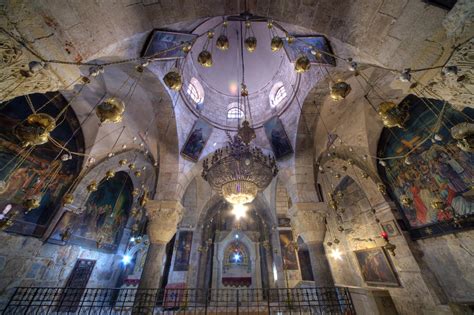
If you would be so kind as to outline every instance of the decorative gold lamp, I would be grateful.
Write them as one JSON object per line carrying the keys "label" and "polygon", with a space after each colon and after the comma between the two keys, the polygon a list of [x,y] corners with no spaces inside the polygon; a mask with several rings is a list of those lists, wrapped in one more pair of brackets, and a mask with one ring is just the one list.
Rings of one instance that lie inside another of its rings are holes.
{"label": "decorative gold lamp", "polygon": [[295,71],[298,73],[303,73],[309,70],[311,66],[310,60],[305,56],[304,55],[299,57],[298,57],[295,63]]}
{"label": "decorative gold lamp", "polygon": [[347,96],[351,91],[351,86],[347,83],[343,81],[339,81],[334,84],[331,88],[330,95],[333,100],[338,101],[343,99],[347,97]]}
{"label": "decorative gold lamp", "polygon": [[107,122],[116,123],[121,121],[122,119],[125,108],[125,103],[118,98],[114,97],[110,97],[96,107],[96,113],[101,123]]}
{"label": "decorative gold lamp", "polygon": [[409,119],[409,114],[407,110],[399,106],[392,102],[382,102],[379,107],[378,112],[380,116],[385,127],[391,128],[396,127],[403,128],[405,123]]}
{"label": "decorative gold lamp", "polygon": [[23,147],[39,145],[46,143],[50,134],[56,126],[55,119],[49,115],[44,113],[30,114],[28,118],[16,126],[13,131],[16,137],[20,140]]}
{"label": "decorative gold lamp", "polygon": [[182,86],[182,80],[181,76],[177,70],[171,70],[173,71],[169,71],[164,77],[163,80],[167,87],[170,89],[177,91],[181,90]]}

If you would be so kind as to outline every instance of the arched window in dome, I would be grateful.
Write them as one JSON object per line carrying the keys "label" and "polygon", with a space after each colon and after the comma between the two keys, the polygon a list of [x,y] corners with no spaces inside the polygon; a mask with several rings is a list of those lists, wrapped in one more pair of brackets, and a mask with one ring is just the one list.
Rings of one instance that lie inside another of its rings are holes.
{"label": "arched window in dome", "polygon": [[199,81],[195,78],[193,77],[190,81],[190,83],[188,84],[186,92],[193,101],[197,104],[202,104],[204,100],[204,90],[202,86]]}
{"label": "arched window in dome", "polygon": [[270,105],[273,108],[277,107],[287,96],[287,93],[285,88],[282,82],[278,82],[276,83],[275,83],[271,90],[269,95]]}
{"label": "arched window in dome", "polygon": [[227,114],[227,118],[230,119],[242,119],[244,116],[243,110],[239,108],[238,103],[234,102],[234,103],[229,104]]}

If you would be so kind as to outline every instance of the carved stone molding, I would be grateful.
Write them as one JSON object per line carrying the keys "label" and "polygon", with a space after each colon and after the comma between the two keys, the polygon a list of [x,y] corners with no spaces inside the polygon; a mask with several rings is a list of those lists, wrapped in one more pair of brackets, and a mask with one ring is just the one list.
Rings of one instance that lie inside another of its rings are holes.
{"label": "carved stone molding", "polygon": [[56,91],[63,87],[62,83],[51,69],[41,69],[34,73],[29,73],[29,62],[38,58],[30,58],[29,54],[13,40],[0,32],[0,100],[5,101],[23,95],[34,93],[45,93],[51,91]]}
{"label": "carved stone molding", "polygon": [[151,243],[168,243],[176,232],[178,223],[181,221],[183,212],[183,207],[179,201],[171,200],[149,200],[146,206],[146,209],[149,220],[148,227],[148,233]]}
{"label": "carved stone molding", "polygon": [[448,101],[452,106],[459,110],[461,110],[466,107],[474,107],[474,96],[471,92],[474,91],[474,38],[457,49],[448,61],[446,66],[457,66],[459,72],[455,75],[450,75],[439,73],[429,82],[424,92],[433,92],[439,96],[438,98]]}

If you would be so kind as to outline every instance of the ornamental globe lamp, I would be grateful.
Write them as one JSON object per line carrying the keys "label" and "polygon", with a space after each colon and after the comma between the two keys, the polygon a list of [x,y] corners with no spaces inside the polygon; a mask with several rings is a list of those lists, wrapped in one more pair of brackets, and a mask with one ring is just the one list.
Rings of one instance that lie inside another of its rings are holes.
{"label": "ornamental globe lamp", "polygon": [[49,115],[44,113],[38,113],[29,115],[26,120],[23,121],[15,127],[13,131],[16,137],[20,140],[23,147],[39,145],[43,144],[48,142],[49,136],[56,126],[55,119]]}
{"label": "ornamental globe lamp", "polygon": [[110,97],[103,102],[98,105],[96,109],[96,113],[101,123],[107,122],[116,123],[121,121],[122,119],[125,108],[124,102],[118,98],[114,97]]}

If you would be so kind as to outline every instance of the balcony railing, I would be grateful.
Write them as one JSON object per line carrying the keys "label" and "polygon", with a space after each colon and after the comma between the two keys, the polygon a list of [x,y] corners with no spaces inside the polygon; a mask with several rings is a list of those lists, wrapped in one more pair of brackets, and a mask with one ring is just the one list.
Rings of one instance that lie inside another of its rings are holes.
{"label": "balcony railing", "polygon": [[19,287],[12,296],[2,314],[150,314],[279,314],[356,314],[348,289],[341,287],[324,287],[281,289],[181,289],[131,289],[87,288]]}

